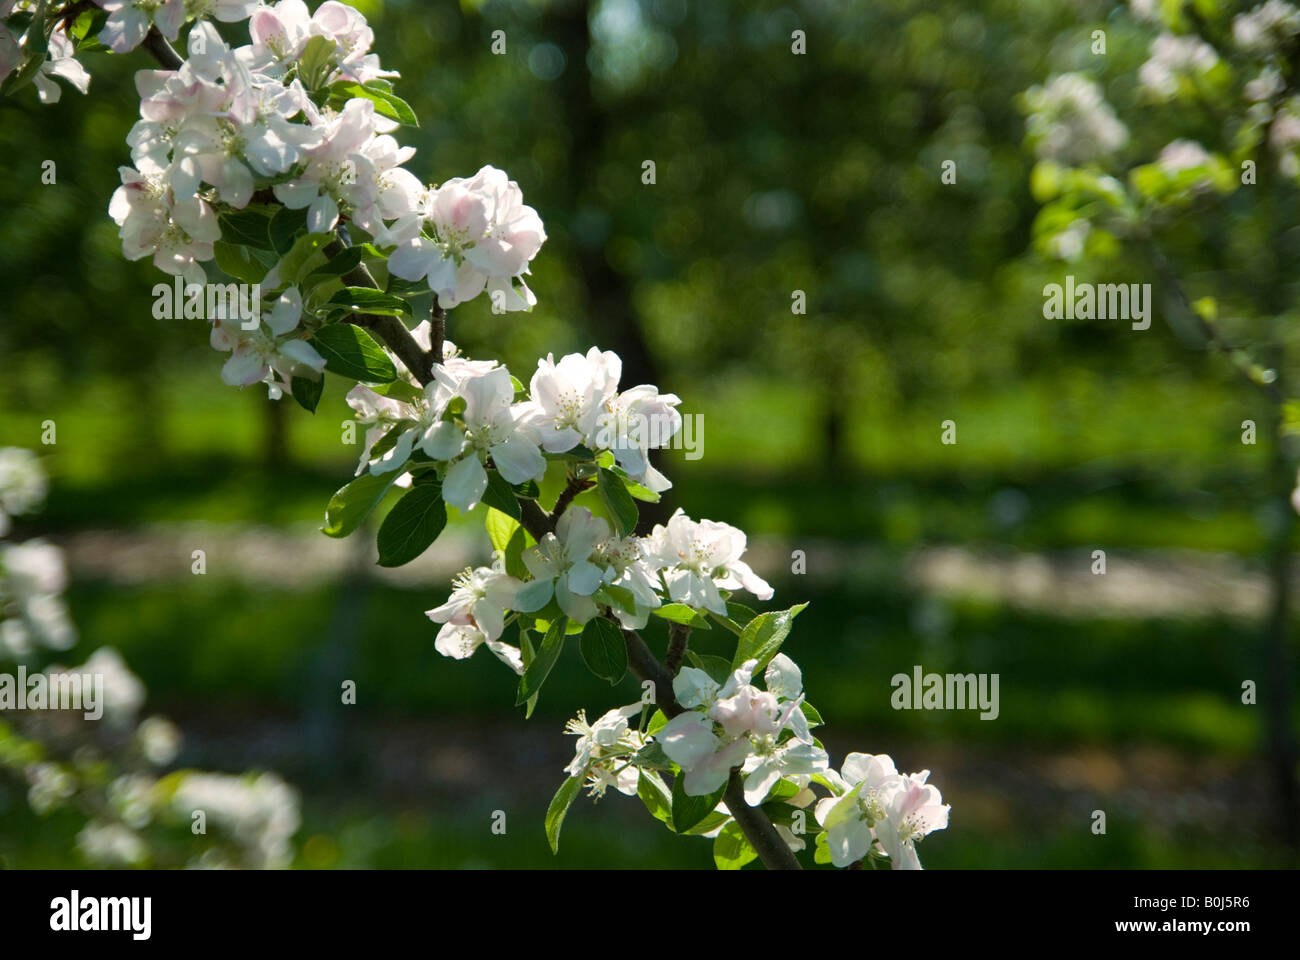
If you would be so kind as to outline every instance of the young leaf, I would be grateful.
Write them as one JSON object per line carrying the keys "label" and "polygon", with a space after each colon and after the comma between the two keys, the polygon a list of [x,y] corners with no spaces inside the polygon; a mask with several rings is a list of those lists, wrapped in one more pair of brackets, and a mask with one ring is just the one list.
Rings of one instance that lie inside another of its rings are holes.
{"label": "young leaf", "polygon": [[708,619],[703,616],[687,605],[679,603],[667,603],[651,611],[654,615],[669,621],[689,626],[695,629],[706,630],[711,629]]}
{"label": "young leaf", "polygon": [[620,479],[606,469],[601,468],[598,477],[598,491],[620,536],[630,536],[635,530],[638,518],[638,511],[635,502]]}
{"label": "young leaf", "polygon": [[387,383],[396,379],[397,373],[393,362],[378,343],[364,330],[352,324],[338,323],[326,325],[319,330],[310,342],[326,361],[326,369],[345,377],[365,383]]}
{"label": "young leaf", "polygon": [[380,475],[367,473],[355,479],[336,492],[329,502],[326,512],[326,525],[321,529],[326,535],[336,538],[345,537],[356,529],[382,499],[399,475],[399,470]]}
{"label": "young leaf", "polygon": [[447,517],[440,484],[435,481],[415,484],[396,504],[385,518],[378,533],[379,565],[387,567],[400,566],[416,558],[434,542],[445,526]]}
{"label": "young leaf", "polygon": [[755,672],[761,671],[778,651],[791,629],[793,620],[808,604],[803,603],[782,611],[769,612],[758,615],[746,625],[739,638],[733,668],[737,668],[748,659],[757,659],[758,663]]}
{"label": "young leaf", "polygon": [[365,247],[361,246],[355,246],[347,248],[335,257],[313,271],[309,276],[340,276],[347,273],[359,264],[366,252]]}
{"label": "young leaf", "polygon": [[550,624],[543,639],[540,649],[520,680],[516,701],[516,705],[523,704],[538,693],[558,659],[563,647],[568,621],[566,616],[561,615]]}
{"label": "young leaf", "polygon": [[719,870],[737,870],[756,859],[757,853],[750,844],[738,824],[733,819],[715,837],[713,852],[715,863]]}
{"label": "young leaf", "polygon": [[627,660],[626,643],[620,628],[606,618],[596,617],[587,623],[581,636],[580,649],[582,658],[593,674],[613,685],[619,682],[627,672]]}
{"label": "young leaf", "polygon": [[330,90],[331,97],[343,101],[354,98],[362,98],[371,100],[375,107],[375,112],[405,125],[419,127],[418,119],[408,103],[387,90],[370,85],[363,86],[357,83],[348,81],[340,81],[331,85]]}
{"label": "young leaf", "polygon": [[[519,625],[519,645],[523,667],[526,671],[531,664],[535,656],[535,650],[531,640],[529,631],[521,621]],[[530,718],[536,706],[538,696],[535,692],[527,701],[525,705],[525,720]]]}
{"label": "young leaf", "polygon": [[639,773],[637,794],[653,817],[668,826],[671,814],[671,797],[666,787],[658,777],[641,768]]}
{"label": "young leaf", "polygon": [[330,304],[340,306],[351,312],[393,316],[409,315],[411,311],[410,305],[402,298],[366,287],[346,287],[331,296]]}
{"label": "young leaf", "polygon": [[553,853],[558,853],[558,843],[562,824],[569,808],[579,792],[583,782],[583,776],[574,776],[566,780],[556,792],[548,808],[545,819],[545,829],[547,838]]}

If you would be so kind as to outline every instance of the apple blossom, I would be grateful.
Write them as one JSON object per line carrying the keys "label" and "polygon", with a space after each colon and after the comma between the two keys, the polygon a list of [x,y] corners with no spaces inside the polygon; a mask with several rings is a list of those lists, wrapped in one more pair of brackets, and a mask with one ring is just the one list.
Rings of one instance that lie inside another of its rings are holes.
{"label": "apple blossom", "polygon": [[496,167],[484,166],[474,177],[449,179],[428,196],[424,209],[400,218],[387,237],[398,247],[387,260],[391,273],[410,282],[425,278],[444,308],[450,308],[471,299],[486,289],[507,310],[530,309],[536,301],[522,279],[547,236],[535,209],[524,204],[519,186]]}
{"label": "apple blossom", "polygon": [[553,596],[563,612],[573,621],[584,624],[596,616],[597,608],[591,597],[604,580],[604,570],[589,560],[598,543],[608,539],[610,531],[608,522],[591,514],[586,508],[573,506],[559,519],[555,534],[547,534],[539,543],[523,552],[522,558],[533,578],[521,588],[516,599],[516,608],[525,612],[539,611]]}
{"label": "apple blossom", "polygon": [[519,649],[499,640],[504,627],[504,612],[513,606],[521,582],[496,567],[481,567],[466,570],[453,581],[453,590],[447,602],[425,613],[432,621],[443,624],[435,643],[438,652],[453,659],[464,659],[470,656],[484,643],[500,659],[518,673],[522,673],[522,662]]}
{"label": "apple blossom", "polygon": [[744,588],[763,601],[773,597],[773,589],[740,559],[746,549],[747,539],[742,531],[727,524],[710,520],[692,521],[679,507],[666,525],[656,525],[649,538],[647,557],[663,569],[662,575],[671,599],[726,616],[726,604],[718,590]]}
{"label": "apple blossom", "polygon": [[566,722],[564,733],[578,736],[574,757],[565,768],[570,777],[582,777],[588,780],[590,796],[601,797],[610,785],[628,797],[636,794],[640,770],[626,759],[644,746],[644,738],[639,731],[629,727],[628,719],[643,711],[643,704],[639,702],[610,710],[592,725],[587,722],[585,710],[579,709],[577,717]]}

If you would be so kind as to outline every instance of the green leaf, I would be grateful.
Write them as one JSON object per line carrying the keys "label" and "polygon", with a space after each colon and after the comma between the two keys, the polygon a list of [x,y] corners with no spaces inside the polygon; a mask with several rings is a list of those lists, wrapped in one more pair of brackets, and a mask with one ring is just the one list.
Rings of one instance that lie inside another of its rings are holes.
{"label": "green leaf", "polygon": [[488,470],[487,474],[488,482],[481,502],[505,514],[515,520],[519,520],[521,516],[521,509],[513,489],[509,483],[495,470]]}
{"label": "green leaf", "polygon": [[738,870],[758,857],[757,853],[749,843],[739,825],[734,819],[719,832],[714,841],[713,854],[716,866],[720,870]]}
{"label": "green leaf", "polygon": [[538,693],[558,659],[563,648],[565,635],[568,624],[568,618],[562,615],[550,624],[543,639],[540,649],[520,680],[516,701],[516,705],[521,705]]}
{"label": "green leaf", "polygon": [[637,505],[620,479],[607,469],[601,467],[598,477],[598,491],[620,536],[629,536],[635,531],[638,515]]}
{"label": "green leaf", "polygon": [[758,659],[758,664],[754,672],[761,671],[776,653],[791,630],[793,620],[808,604],[803,603],[782,611],[764,613],[757,616],[745,626],[738,643],[733,668],[737,668],[747,659]]}
{"label": "green leaf", "polygon": [[422,399],[424,395],[421,389],[400,378],[388,383],[371,385],[370,389],[381,395],[408,402]]}
{"label": "green leaf", "polygon": [[666,825],[670,824],[671,808],[671,795],[660,779],[642,768],[639,773],[637,794],[653,817]]}
{"label": "green leaf", "polygon": [[732,819],[729,813],[715,812],[711,813],[689,830],[684,831],[682,835],[695,836],[706,834],[716,829]]}
{"label": "green leaf", "polygon": [[485,520],[485,527],[494,550],[503,554],[515,532],[521,528],[518,521],[493,508],[489,508],[486,513]]}
{"label": "green leaf", "polygon": [[[291,251],[295,243],[294,239],[299,230],[306,230],[307,208],[292,210],[286,207],[280,207],[271,218],[268,227],[268,234],[271,247],[277,254],[284,256]],[[292,278],[281,275],[288,282],[293,282]]]}
{"label": "green leaf", "polygon": [[326,512],[326,525],[320,529],[327,535],[336,538],[345,537],[359,527],[364,520],[383,498],[401,472],[396,470],[380,475],[367,473],[355,479],[337,491],[330,500]]}
{"label": "green leaf", "polygon": [[644,770],[659,770],[668,771],[673,769],[671,761],[663,750],[662,746],[657,741],[651,740],[636,752],[633,759],[636,766]]}
{"label": "green leaf", "polygon": [[320,376],[315,380],[305,377],[294,376],[291,381],[291,392],[296,401],[309,412],[314,413],[316,410],[323,391],[324,377]]}
{"label": "green leaf", "polygon": [[346,248],[339,254],[314,270],[310,276],[342,276],[356,267],[362,260],[366,252],[365,246],[354,246]]}
{"label": "green leaf", "polygon": [[280,208],[271,205],[259,204],[251,204],[241,210],[224,212],[219,218],[224,241],[263,250],[273,250],[268,228],[272,217]]}
{"label": "green leaf", "polygon": [[385,518],[378,533],[379,566],[388,567],[400,566],[416,558],[433,543],[446,525],[447,515],[441,492],[441,485],[437,481],[416,484],[397,502]]}
{"label": "green leaf", "polygon": [[[521,621],[519,625],[519,644],[523,666],[526,671],[533,661],[535,654],[535,650],[531,641],[529,633]],[[535,692],[527,701],[525,705],[525,719],[530,718],[535,708],[539,696]]]}
{"label": "green leaf", "polygon": [[494,508],[489,508],[486,513],[485,524],[493,549],[504,557],[506,573],[520,579],[525,579],[530,575],[522,561],[522,552],[528,545],[529,538],[526,532],[516,520]]}
{"label": "green leaf", "polygon": [[581,789],[584,778],[580,776],[571,777],[562,784],[550,802],[545,819],[545,832],[553,854],[558,852],[559,837],[563,822],[569,808]]}
{"label": "green leaf", "polygon": [[245,283],[260,283],[267,273],[267,267],[258,260],[243,246],[222,241],[217,241],[213,244],[214,256],[219,268],[229,276]]}
{"label": "green leaf", "polygon": [[814,862],[823,865],[827,865],[832,863],[832,859],[828,843],[828,837],[826,831],[816,834],[815,843]]}
{"label": "green leaf", "polygon": [[621,480],[629,493],[632,497],[643,502],[658,503],[661,499],[661,495],[652,491],[648,488],[631,478],[621,467],[614,466],[609,469]]}
{"label": "green leaf", "polygon": [[697,612],[692,608],[682,603],[670,603],[651,610],[652,614],[668,621],[689,626],[696,629],[705,630],[711,629],[708,619]]}
{"label": "green leaf", "polygon": [[605,618],[597,617],[587,623],[581,636],[580,651],[583,660],[594,675],[607,681],[612,685],[618,683],[626,673],[628,665],[625,639],[619,627]]}
{"label": "green leaf", "polygon": [[329,303],[343,308],[350,312],[401,317],[411,313],[410,305],[405,299],[367,287],[345,287],[332,296]]}
{"label": "green leaf", "polygon": [[397,373],[393,362],[379,345],[366,331],[352,324],[337,323],[323,326],[310,341],[317,351],[326,361],[326,369],[345,377],[365,383],[387,383],[396,379]]}
{"label": "green leaf", "polygon": [[800,708],[808,721],[810,728],[823,724],[824,722],[819,712],[815,707],[805,700],[800,703]]}
{"label": "green leaf", "polygon": [[333,70],[337,46],[335,41],[326,37],[318,35],[311,38],[304,48],[298,59],[298,74],[304,85],[310,91],[316,91],[322,86]]}
{"label": "green leaf", "polygon": [[407,126],[419,127],[418,118],[408,103],[385,89],[348,81],[340,81],[331,85],[330,90],[331,97],[341,99],[362,98],[371,100],[375,107],[375,112]]}
{"label": "green leaf", "polygon": [[672,829],[679,834],[689,830],[714,811],[727,789],[725,784],[710,796],[696,797],[687,795],[684,790],[685,775],[679,775],[674,780],[672,795]]}

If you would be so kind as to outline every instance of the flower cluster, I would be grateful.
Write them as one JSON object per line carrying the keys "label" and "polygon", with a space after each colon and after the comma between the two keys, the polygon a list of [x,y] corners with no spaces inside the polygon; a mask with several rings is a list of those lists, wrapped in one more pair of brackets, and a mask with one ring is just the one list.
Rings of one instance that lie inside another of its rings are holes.
{"label": "flower cluster", "polygon": [[[581,446],[597,454],[608,453],[627,476],[656,494],[672,485],[649,462],[649,451],[665,447],[681,426],[678,397],[645,384],[618,392],[622,361],[614,353],[593,348],[586,354],[569,354],[556,363],[551,355],[539,363],[526,395],[506,367],[491,361],[473,361],[460,356],[454,344],[445,342],[443,362],[434,368],[432,382],[418,390],[411,383],[405,400],[359,384],[348,393],[348,401],[368,431],[359,469],[382,474],[407,467],[415,455],[440,465],[444,501],[466,511],[480,502],[487,488],[489,462],[512,486],[542,479],[548,455],[568,454]],[[414,331],[418,343],[428,344],[427,324]]]}

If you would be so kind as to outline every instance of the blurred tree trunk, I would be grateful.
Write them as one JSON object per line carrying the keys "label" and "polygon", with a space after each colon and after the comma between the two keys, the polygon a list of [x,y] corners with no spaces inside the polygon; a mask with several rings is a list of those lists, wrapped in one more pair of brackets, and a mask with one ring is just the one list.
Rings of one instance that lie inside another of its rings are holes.
{"label": "blurred tree trunk", "polygon": [[[610,126],[608,111],[593,95],[588,55],[593,43],[590,31],[590,4],[583,0],[547,7],[548,33],[562,49],[566,67],[558,82],[565,107],[565,125],[570,134],[569,177],[570,194],[562,199],[573,221],[586,209],[602,211],[612,231],[617,229],[615,211],[606,208],[597,192],[601,161]],[[610,265],[605,252],[611,236],[585,237],[574,234],[574,252],[585,293],[588,322],[601,349],[612,349],[622,358],[622,387],[653,383],[666,389],[632,306],[628,281]],[[656,523],[666,522],[676,504],[670,489],[657,504],[641,504],[639,530],[646,532]],[[640,168],[627,171],[628,183],[639,185]]]}
{"label": "blurred tree trunk", "polygon": [[292,401],[286,396],[277,401],[264,397],[261,401],[263,426],[263,458],[267,466],[278,471],[283,470],[289,462],[288,405]]}
{"label": "blurred tree trunk", "polygon": [[[607,110],[594,98],[587,56],[592,46],[589,23],[590,5],[582,0],[549,8],[550,34],[563,51],[566,67],[558,81],[565,106],[566,126],[571,135],[568,183],[571,189],[566,205],[574,218],[585,208],[601,209],[613,225],[615,212],[604,208],[596,191],[603,149],[610,131]],[[632,307],[628,282],[610,264],[606,256],[608,236],[593,241],[575,236],[575,252],[586,295],[589,322],[599,332],[598,343],[602,348],[615,350],[623,359],[623,386],[651,383],[661,385],[655,363]],[[628,170],[628,183],[639,183],[640,169]]]}

